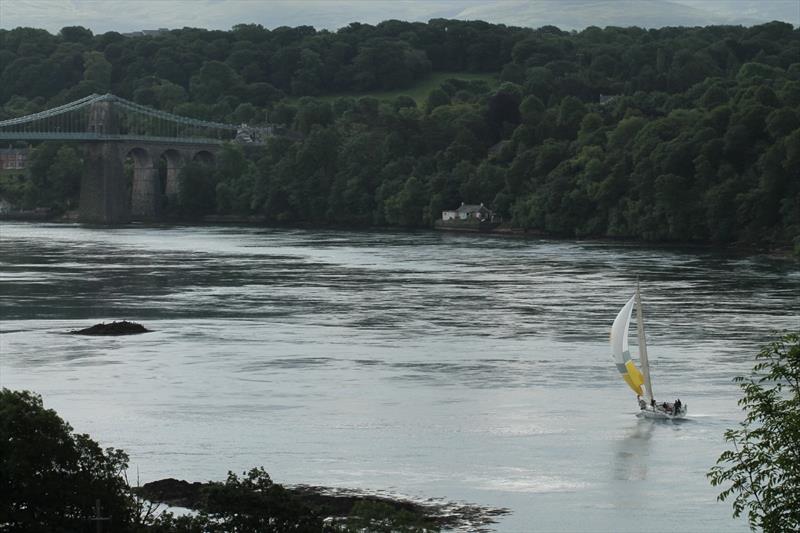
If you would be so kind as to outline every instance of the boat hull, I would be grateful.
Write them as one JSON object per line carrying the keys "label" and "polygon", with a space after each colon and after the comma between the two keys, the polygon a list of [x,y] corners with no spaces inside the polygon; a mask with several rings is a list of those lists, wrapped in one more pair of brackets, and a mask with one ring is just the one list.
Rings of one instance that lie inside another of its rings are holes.
{"label": "boat hull", "polygon": [[654,410],[652,409],[643,409],[635,416],[642,418],[665,420],[682,419],[686,417],[687,412],[687,408],[684,406],[678,413],[672,414],[659,409]]}

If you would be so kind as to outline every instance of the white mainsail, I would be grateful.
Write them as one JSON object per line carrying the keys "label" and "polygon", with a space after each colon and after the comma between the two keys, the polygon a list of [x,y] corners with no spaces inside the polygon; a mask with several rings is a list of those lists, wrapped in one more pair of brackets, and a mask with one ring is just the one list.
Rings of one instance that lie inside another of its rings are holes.
{"label": "white mainsail", "polygon": [[636,297],[637,319],[637,332],[641,364],[644,376],[644,383],[647,393],[648,399],[648,403],[652,403],[654,398],[651,380],[644,327],[643,311],[638,281],[637,280]]}

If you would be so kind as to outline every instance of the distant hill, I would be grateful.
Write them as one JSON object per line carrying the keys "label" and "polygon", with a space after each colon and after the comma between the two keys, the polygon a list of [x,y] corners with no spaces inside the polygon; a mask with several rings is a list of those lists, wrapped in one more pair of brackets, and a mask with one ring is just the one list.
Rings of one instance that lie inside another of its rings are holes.
{"label": "distant hill", "polygon": [[399,0],[388,2],[366,2],[358,0],[346,0],[335,3],[317,0],[307,0],[299,6],[276,0],[270,3],[270,18],[275,24],[265,21],[265,25],[284,24],[291,26],[307,24],[320,28],[337,29],[355,21],[373,24],[389,19],[426,22],[435,18],[466,20],[482,20],[496,24],[533,27],[552,25],[564,30],[580,30],[590,26],[636,26],[650,28],[673,26],[739,25],[750,26],[776,20],[788,22],[800,27],[800,7],[797,0],[526,0],[441,0],[426,2]]}
{"label": "distant hill", "polygon": [[[143,105],[180,115],[225,123],[276,124],[302,133],[302,141],[279,137],[262,146],[225,145],[214,166],[188,161],[179,174],[181,195],[163,200],[167,214],[189,220],[209,215],[323,227],[430,227],[452,206],[481,203],[499,215],[509,228],[572,238],[605,237],[677,242],[732,244],[800,248],[800,32],[788,23],[774,22],[748,27],[733,25],[683,28],[594,27],[578,32],[439,18],[423,24],[391,20],[379,25],[353,24],[336,33],[307,26],[270,30],[252,23],[221,32],[192,28],[128,37],[69,26],[54,34],[26,27],[0,33],[0,120],[37,113],[92,94],[110,92]],[[30,151],[27,180],[0,175],[0,197],[24,209],[52,206],[69,209],[79,202],[83,166],[78,146],[43,143]],[[495,16],[515,17],[517,23],[542,24],[534,7],[550,6],[552,17],[586,16],[585,22],[604,26],[604,0],[546,1],[491,6]],[[632,8],[624,23],[647,25],[637,8],[679,4],[646,1],[614,3]],[[460,17],[477,16],[490,8],[471,1]],[[159,165],[159,183],[166,183],[167,164]],[[580,9],[557,11],[566,4]],[[689,6],[681,16],[696,14]]]}
{"label": "distant hill", "polygon": [[[610,26],[636,26],[650,28],[670,26],[705,26],[711,24],[731,24],[747,26],[769,21],[758,16],[762,12],[752,9],[737,11],[728,8],[733,2],[720,1],[712,2],[684,2],[665,0],[512,0],[507,2],[487,3],[480,5],[470,5],[453,17],[464,20],[482,20],[509,25],[535,27],[553,25],[565,30],[582,29],[591,26],[605,27]],[[749,2],[737,2],[742,7]]]}
{"label": "distant hill", "polygon": [[437,18],[464,20],[481,20],[492,23],[536,28],[547,25],[556,26],[563,30],[581,30],[590,26],[604,27],[608,26],[657,28],[671,26],[739,25],[750,26],[776,20],[788,22],[800,27],[800,6],[797,0],[529,0],[439,0],[427,2],[400,0],[389,2],[366,2],[359,0],[346,0],[333,3],[326,0],[306,0],[299,7],[279,0],[270,1],[270,21],[264,21],[267,27],[283,24],[294,26],[306,24],[319,28],[335,29],[346,26],[353,21],[372,24],[389,19],[425,22]]}
{"label": "distant hill", "polygon": [[484,21],[509,25],[535,27],[554,25],[566,30],[580,30],[589,26],[636,26],[650,28],[673,26],[739,25],[750,26],[776,20],[800,26],[800,7],[797,0],[433,0],[426,1],[402,0],[365,1],[361,0],[303,0],[271,0],[267,2],[232,2],[206,1],[201,9],[196,9],[194,0],[172,0],[168,3],[143,0],[105,0],[101,2],[76,1],[72,2],[51,3],[17,2],[0,2],[0,28],[11,29],[18,26],[43,27],[56,34],[63,26],[82,25],[100,33],[111,30],[129,32],[152,28],[169,28],[196,27],[226,30],[239,23],[255,23],[271,29],[281,26],[312,26],[318,29],[337,30],[354,22],[374,24],[391,19],[422,22],[437,18]]}

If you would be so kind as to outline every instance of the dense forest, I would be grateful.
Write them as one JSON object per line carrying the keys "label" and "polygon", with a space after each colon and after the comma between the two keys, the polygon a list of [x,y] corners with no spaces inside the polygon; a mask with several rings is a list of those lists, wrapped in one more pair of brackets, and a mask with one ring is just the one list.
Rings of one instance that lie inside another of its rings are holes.
{"label": "dense forest", "polygon": [[[607,27],[567,33],[551,26],[536,29],[439,19],[422,24],[390,20],[374,26],[354,23],[333,33],[306,26],[268,30],[248,23],[223,32],[186,28],[149,36],[127,37],[114,32],[96,35],[81,27],[66,27],[57,35],[29,27],[0,32],[0,119],[32,113],[94,93],[112,93],[162,110],[205,119],[248,124],[281,123],[304,134],[302,140],[274,138],[264,147],[226,146],[214,168],[190,163],[182,173],[182,196],[174,212],[189,218],[215,213],[265,216],[268,221],[292,224],[425,227],[459,203],[484,203],[498,212],[509,226],[569,237],[597,236],[688,242],[788,244],[800,236],[800,30],[780,21],[753,27],[726,26],[652,29]],[[0,193],[28,205],[74,205],[79,187],[82,154],[73,146],[44,145],[35,148],[25,182],[1,178]],[[453,76],[419,100],[406,96],[377,99],[370,91],[410,89],[436,72]],[[466,73],[485,73],[487,81],[458,79]]]}

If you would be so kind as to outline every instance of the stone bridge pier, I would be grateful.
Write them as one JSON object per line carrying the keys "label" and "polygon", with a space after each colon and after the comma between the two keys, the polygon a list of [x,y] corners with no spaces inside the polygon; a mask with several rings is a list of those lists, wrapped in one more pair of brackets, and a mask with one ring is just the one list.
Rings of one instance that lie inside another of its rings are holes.
{"label": "stone bridge pier", "polygon": [[[108,224],[123,224],[133,220],[146,221],[157,220],[163,216],[166,205],[175,205],[180,195],[179,172],[189,162],[195,160],[212,165],[219,145],[194,145],[145,142],[105,141],[86,143],[86,171],[82,180],[79,218],[82,222]],[[166,174],[164,182],[159,174],[159,161],[163,158],[166,164]],[[126,159],[133,164],[126,169]]]}

